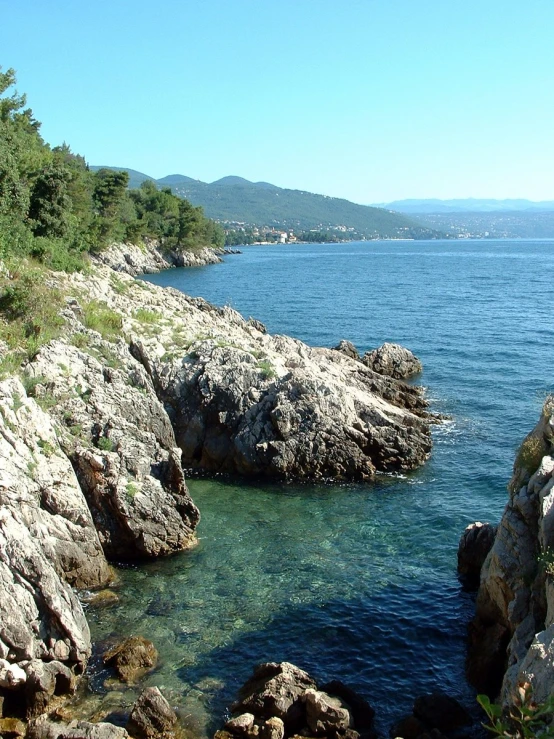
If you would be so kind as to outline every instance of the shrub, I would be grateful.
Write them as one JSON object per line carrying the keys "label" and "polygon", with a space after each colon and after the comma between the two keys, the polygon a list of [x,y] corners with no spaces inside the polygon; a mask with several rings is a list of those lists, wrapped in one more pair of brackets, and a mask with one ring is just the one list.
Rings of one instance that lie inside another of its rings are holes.
{"label": "shrub", "polygon": [[82,305],[84,317],[84,325],[88,328],[99,332],[104,339],[113,340],[119,336],[122,328],[122,316],[110,308],[105,302],[93,300]]}
{"label": "shrub", "polygon": [[272,364],[267,360],[262,360],[258,362],[258,366],[264,379],[271,379],[277,376],[277,374]]}
{"label": "shrub", "polygon": [[144,308],[138,308],[134,313],[135,319],[144,324],[153,324],[158,322],[161,318],[161,314],[155,310],[151,310]]}
{"label": "shrub", "polygon": [[487,715],[490,723],[484,725],[490,732],[505,739],[534,739],[538,737],[546,739],[552,739],[554,735],[554,726],[551,722],[554,711],[554,695],[550,696],[544,704],[537,704],[533,701],[531,685],[528,683],[524,683],[519,686],[517,700],[511,708],[505,709],[496,704],[492,704],[486,695],[477,695],[477,700]]}
{"label": "shrub", "polygon": [[96,444],[98,448],[104,451],[114,451],[115,445],[113,441],[107,437],[100,437]]}

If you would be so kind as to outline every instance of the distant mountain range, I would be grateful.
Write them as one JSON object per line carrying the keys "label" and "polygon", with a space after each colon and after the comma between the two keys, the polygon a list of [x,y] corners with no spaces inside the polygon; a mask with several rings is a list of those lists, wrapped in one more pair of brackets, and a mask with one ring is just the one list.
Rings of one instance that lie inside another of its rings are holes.
{"label": "distant mountain range", "polygon": [[[266,182],[254,183],[238,176],[228,176],[209,184],[183,175],[175,174],[158,179],[128,168],[111,166],[106,168],[128,171],[129,175],[129,187],[139,187],[144,180],[152,180],[160,187],[170,187],[174,193],[203,208],[206,216],[227,224],[242,224],[260,227],[264,226],[297,231],[343,232],[346,238],[378,238],[436,238],[444,235],[432,227],[419,223],[403,214],[393,212],[389,209],[356,204],[346,200],[302,191],[281,188]],[[95,171],[103,167],[92,165],[91,170]]]}
{"label": "distant mountain range", "polygon": [[543,211],[554,211],[554,201],[532,201],[524,199],[507,199],[501,200],[468,198],[447,200],[433,199],[408,199],[394,201],[376,206],[407,214],[424,214],[457,213],[468,212],[475,213],[498,212]]}

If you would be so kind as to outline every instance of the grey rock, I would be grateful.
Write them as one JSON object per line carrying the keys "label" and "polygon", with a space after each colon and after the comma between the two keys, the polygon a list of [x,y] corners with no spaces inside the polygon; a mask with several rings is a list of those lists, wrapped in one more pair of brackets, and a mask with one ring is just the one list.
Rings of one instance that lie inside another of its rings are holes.
{"label": "grey rock", "polygon": [[171,737],[177,720],[177,716],[165,698],[157,687],[149,687],[143,691],[134,705],[126,727],[129,734],[136,739],[149,739]]}
{"label": "grey rock", "polygon": [[227,721],[224,726],[224,729],[234,734],[243,735],[249,733],[254,725],[255,716],[251,713],[243,713],[238,716],[232,718]]}
{"label": "grey rock", "polygon": [[354,345],[350,342],[346,340],[341,340],[338,345],[334,347],[334,350],[342,353],[351,358],[356,360],[360,360],[360,356],[358,351]]}
{"label": "grey rock", "polygon": [[129,735],[125,729],[116,726],[110,723],[92,723],[84,721],[72,721],[68,723],[55,722],[51,721],[46,717],[42,717],[30,723],[28,727],[27,738],[30,739],[128,739]]}
{"label": "grey rock", "polygon": [[273,717],[279,718],[283,721],[288,732],[302,724],[305,716],[305,710],[302,701],[302,697],[307,689],[316,688],[316,684],[308,674],[290,663],[264,663],[258,666],[251,677],[239,691],[239,700],[231,707],[234,713],[251,713],[256,717],[267,720]]}
{"label": "grey rock", "polygon": [[59,576],[78,588],[97,587],[108,582],[111,576],[87,503],[79,485],[70,462],[59,443],[59,430],[53,418],[42,410],[33,398],[29,398],[19,380],[11,379],[0,382],[0,461],[0,505],[16,513],[28,530],[27,536],[36,541]]}
{"label": "grey rock", "polygon": [[[183,463],[188,466],[249,476],[263,476],[281,479],[370,479],[376,471],[399,471],[417,467],[428,457],[431,447],[429,421],[416,415],[411,403],[417,391],[408,391],[407,386],[391,389],[391,382],[332,350],[313,350],[285,337],[275,337],[275,367],[267,359],[263,365],[250,353],[231,346],[223,347],[207,342],[196,355],[174,367],[174,373],[158,374],[155,380],[159,394],[172,409],[178,443],[183,451]],[[135,346],[136,355],[144,356],[144,347]],[[145,367],[154,363],[146,359]],[[276,362],[284,363],[281,370]]]}
{"label": "grey rock", "polygon": [[46,712],[56,697],[62,695],[66,696],[72,694],[75,690],[76,683],[75,676],[71,670],[59,661],[44,662],[35,658],[25,665],[25,671],[27,675],[25,686],[27,709],[27,718],[34,718]]}
{"label": "grey rock", "polygon": [[164,250],[158,240],[145,239],[142,248],[136,245],[127,243],[115,243],[93,257],[97,263],[106,265],[117,272],[124,273],[134,277],[141,274],[158,272],[173,267],[184,267],[199,266],[218,263],[222,261],[221,256],[222,250],[206,247],[197,251],[173,250]]}
{"label": "grey rock", "polygon": [[45,554],[39,542],[32,536],[21,515],[3,505],[0,509],[0,652],[5,660],[21,663],[26,660],[55,660],[59,654],[67,662],[82,670],[90,654],[90,634],[80,602],[68,584],[62,580]]}
{"label": "grey rock", "polygon": [[[423,390],[377,373],[339,352],[328,349],[315,349],[288,337],[264,334],[230,307],[218,308],[201,299],[188,297],[172,289],[162,289],[144,282],[126,283],[124,294],[113,287],[113,271],[97,266],[93,278],[71,275],[70,282],[75,293],[86,293],[94,300],[104,300],[120,315],[133,357],[143,366],[143,376],[135,375],[145,391],[149,382],[170,415],[185,466],[212,472],[227,472],[252,477],[262,476],[283,479],[370,479],[376,471],[401,471],[416,468],[428,458],[431,447],[430,423],[437,420],[428,413]],[[141,325],[140,309],[161,317],[154,327]],[[82,334],[85,330],[71,310],[66,318]],[[117,379],[117,372],[105,371],[106,377]],[[125,361],[125,372],[128,377],[131,365]]]}
{"label": "grey rock", "polygon": [[496,532],[496,527],[488,523],[475,522],[467,526],[460,540],[458,550],[458,573],[469,578],[473,578],[478,583],[481,570],[487,556],[493,545]]}
{"label": "grey rock", "polygon": [[318,735],[324,735],[330,732],[346,730],[352,726],[352,721],[348,707],[337,697],[331,696],[324,692],[313,689],[308,689],[304,692],[303,699],[306,705],[307,723],[311,731]]}
{"label": "grey rock", "polygon": [[396,379],[404,379],[420,373],[422,370],[422,365],[420,361],[411,351],[400,345],[386,342],[380,347],[364,354],[361,361],[367,366],[380,374],[386,375]]}

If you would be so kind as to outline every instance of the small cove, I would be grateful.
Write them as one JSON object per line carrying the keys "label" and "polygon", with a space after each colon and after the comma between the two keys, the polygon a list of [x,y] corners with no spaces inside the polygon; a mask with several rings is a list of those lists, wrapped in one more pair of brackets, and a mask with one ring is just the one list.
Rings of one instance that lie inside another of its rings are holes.
{"label": "small cove", "polygon": [[[342,337],[353,341],[361,352],[388,340],[405,344],[422,359],[425,370],[421,378],[435,409],[452,416],[452,421],[436,428],[434,454],[426,466],[405,478],[381,477],[374,484],[333,486],[257,485],[217,480],[189,480],[190,490],[202,513],[199,546],[190,553],[121,571],[121,602],[112,609],[88,612],[94,639],[100,641],[116,634],[141,633],[155,642],[163,662],[146,683],[159,685],[200,734],[213,727],[256,662],[287,659],[312,673],[320,681],[338,677],[358,690],[375,706],[381,730],[406,711],[416,695],[440,687],[471,706],[474,694],[464,681],[463,662],[465,624],[472,612],[472,597],[463,591],[456,577],[456,547],[462,529],[473,520],[498,520],[503,507],[515,448],[537,419],[542,399],[551,386],[549,352],[554,330],[549,300],[554,244],[547,242],[369,242],[357,244],[244,247],[242,255],[231,256],[221,265],[166,272],[146,278],[262,319],[272,333],[288,333],[313,345],[334,346]],[[92,682],[101,695],[102,672]]]}

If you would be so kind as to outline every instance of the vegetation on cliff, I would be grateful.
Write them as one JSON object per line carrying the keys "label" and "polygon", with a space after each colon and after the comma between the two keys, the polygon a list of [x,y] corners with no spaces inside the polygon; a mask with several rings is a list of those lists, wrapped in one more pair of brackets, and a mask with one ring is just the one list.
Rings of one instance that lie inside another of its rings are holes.
{"label": "vegetation on cliff", "polygon": [[84,254],[101,250],[113,241],[130,240],[136,242],[145,236],[160,239],[165,248],[195,249],[206,246],[222,246],[225,238],[221,227],[204,217],[202,209],[172,194],[169,188],[159,189],[147,181],[137,190],[128,190],[129,177],[127,172],[104,169],[92,173],[83,157],[73,153],[66,143],[52,148],[40,136],[40,124],[26,105],[26,96],[11,91],[16,81],[13,68],[3,73],[0,68],[0,259],[31,257],[52,268],[70,271],[82,268]]}

